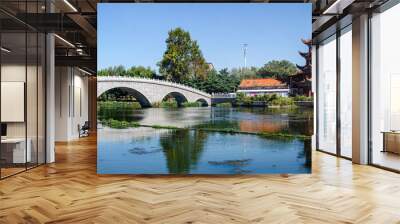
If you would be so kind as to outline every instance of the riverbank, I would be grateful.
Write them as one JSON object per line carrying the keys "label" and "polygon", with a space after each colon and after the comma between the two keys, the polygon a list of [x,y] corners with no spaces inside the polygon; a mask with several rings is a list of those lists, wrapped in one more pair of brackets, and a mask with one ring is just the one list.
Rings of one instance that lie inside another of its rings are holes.
{"label": "riverbank", "polygon": [[142,107],[139,102],[133,101],[97,101],[97,106],[100,107],[104,107],[120,109],[141,109]]}
{"label": "riverbank", "polygon": [[313,99],[314,98],[300,95],[298,96],[282,96],[275,94],[270,94],[250,96],[246,95],[242,93],[238,93],[235,100],[231,103],[233,106],[256,107],[290,107],[303,106],[308,106],[313,103]]}
{"label": "riverbank", "polygon": [[115,129],[121,129],[132,128],[145,127],[157,129],[181,130],[193,130],[209,132],[215,132],[231,134],[240,134],[257,135],[262,137],[266,137],[284,139],[289,139],[310,140],[311,136],[304,135],[298,134],[292,134],[281,132],[274,133],[266,132],[260,132],[242,131],[231,128],[221,128],[199,127],[182,127],[162,125],[147,125],[136,122],[120,121],[112,119],[100,121],[101,124]]}
{"label": "riverbank", "polygon": [[[238,107],[259,107],[280,108],[303,107],[313,107],[313,102],[308,99],[304,100],[296,100],[296,97],[279,97],[267,100],[260,97],[256,98],[249,97],[244,99],[236,100],[233,102],[224,102],[210,105],[213,107],[221,107],[225,108]],[[133,101],[98,101],[98,106],[109,107],[109,108],[132,109],[141,109],[142,107],[139,102]],[[174,100],[165,101],[153,103],[151,107],[156,108],[177,108],[182,107],[184,108],[189,107],[203,107],[204,105],[200,102],[184,102],[180,104]]]}
{"label": "riverbank", "polygon": [[[118,110],[108,108],[100,108],[98,115],[99,157],[104,162],[101,171],[106,172],[118,167],[115,171],[124,173],[137,172],[143,173],[150,172],[147,168],[150,163],[151,169],[161,173],[195,173],[204,172],[221,173],[268,172],[288,172],[292,173],[309,169],[311,158],[309,153],[310,151],[313,120],[313,110],[309,108],[278,108],[258,107],[248,108],[244,107],[222,108],[217,107],[177,108],[156,108]],[[269,164],[263,171],[258,164]],[[231,167],[232,163],[246,166],[244,167]],[[250,163],[235,163],[239,161],[247,161],[251,159]],[[294,166],[287,166],[288,162],[298,164]],[[230,165],[222,166],[227,160]]]}
{"label": "riverbank", "polygon": [[198,102],[183,102],[183,103],[179,105],[177,101],[165,101],[161,102],[157,102],[152,104],[152,107],[157,108],[170,108],[187,107],[202,107],[202,103]]}
{"label": "riverbank", "polygon": [[[135,101],[98,101],[98,106],[111,107],[117,108],[132,109],[141,109],[142,107],[139,102]],[[164,101],[162,102],[157,102],[152,104],[152,107],[157,108],[169,108],[188,107],[201,107],[203,106],[201,102],[184,102],[180,105],[175,101]]]}

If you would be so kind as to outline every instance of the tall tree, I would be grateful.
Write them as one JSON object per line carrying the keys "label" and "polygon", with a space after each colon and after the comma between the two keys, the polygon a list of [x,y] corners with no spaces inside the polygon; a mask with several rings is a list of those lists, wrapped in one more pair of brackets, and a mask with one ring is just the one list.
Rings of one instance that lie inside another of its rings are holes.
{"label": "tall tree", "polygon": [[186,80],[190,78],[199,77],[205,77],[208,69],[207,64],[198,45],[196,41],[192,41],[189,32],[185,31],[180,28],[176,28],[168,32],[168,37],[166,41],[167,47],[162,59],[158,64],[160,73],[164,76],[169,80],[177,82],[181,82]]}
{"label": "tall tree", "polygon": [[287,60],[272,60],[259,69],[258,74],[259,76],[264,77],[273,77],[285,82],[289,81],[288,80],[288,76],[295,74],[297,70],[295,65],[291,62]]}
{"label": "tall tree", "polygon": [[156,73],[149,67],[139,66],[133,66],[128,69],[121,65],[117,66],[109,67],[108,68],[102,69],[98,71],[98,76],[120,76],[137,77],[154,78],[156,77]]}
{"label": "tall tree", "polygon": [[198,41],[192,41],[191,51],[191,65],[193,69],[191,76],[195,78],[205,79],[209,69],[208,65],[201,51],[197,42]]}

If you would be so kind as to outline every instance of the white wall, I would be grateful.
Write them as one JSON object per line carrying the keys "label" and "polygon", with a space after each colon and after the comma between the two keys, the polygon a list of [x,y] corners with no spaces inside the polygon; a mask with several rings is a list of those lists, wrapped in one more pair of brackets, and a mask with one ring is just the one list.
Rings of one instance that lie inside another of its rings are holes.
{"label": "white wall", "polygon": [[[1,67],[2,82],[21,82],[25,85],[22,89],[18,90],[23,99],[22,105],[18,108],[6,107],[1,107],[2,113],[18,113],[22,114],[22,120],[17,122],[5,122],[7,125],[7,138],[23,138],[27,135],[28,141],[28,147],[31,151],[31,161],[34,162],[44,163],[44,158],[45,142],[44,138],[45,132],[44,128],[45,124],[44,107],[45,90],[43,88],[45,84],[43,79],[44,77],[41,66],[21,64],[21,63],[14,62],[12,63],[4,63]],[[2,88],[2,94],[12,94],[5,92]],[[2,98],[10,98],[6,95],[2,95]],[[26,118],[25,120],[24,114],[26,114]],[[25,95],[25,89],[26,91],[26,98]]]}
{"label": "white wall", "polygon": [[73,107],[74,108],[71,108],[72,113],[71,126],[72,127],[71,132],[72,138],[76,138],[79,137],[78,126],[79,125],[83,125],[85,121],[88,121],[88,78],[86,77],[81,76],[82,73],[76,74],[77,69],[76,71],[75,69],[74,81],[73,86],[74,84],[74,88],[72,99],[75,101],[72,103]]}
{"label": "white wall", "polygon": [[[25,64],[21,65],[17,64],[3,64],[1,67],[1,81],[12,81],[25,82],[26,71],[26,67]],[[25,122],[7,122],[7,136],[10,137],[25,137],[25,126],[26,126]],[[7,110],[7,108],[2,108],[2,110]]]}
{"label": "white wall", "polygon": [[81,72],[78,69],[70,67],[56,67],[55,100],[55,141],[68,141],[79,138],[78,125],[83,125],[88,119],[88,78]]}

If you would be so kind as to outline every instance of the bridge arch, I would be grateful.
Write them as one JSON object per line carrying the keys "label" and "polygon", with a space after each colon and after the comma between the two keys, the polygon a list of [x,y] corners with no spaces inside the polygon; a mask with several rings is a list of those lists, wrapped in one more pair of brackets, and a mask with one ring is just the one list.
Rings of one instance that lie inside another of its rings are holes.
{"label": "bridge arch", "polygon": [[179,92],[171,92],[167,94],[163,99],[164,100],[169,97],[171,97],[175,99],[179,107],[180,106],[185,102],[189,102],[188,101],[185,95]]}
{"label": "bridge arch", "polygon": [[138,101],[142,108],[149,107],[151,107],[152,106],[149,100],[140,92],[134,89],[127,87],[114,87],[112,88],[107,90],[102,93],[97,97],[99,97],[104,94],[116,89],[121,89],[119,90],[125,91],[129,94],[131,95]]}
{"label": "bridge arch", "polygon": [[195,101],[201,103],[201,106],[205,107],[209,106],[208,102],[203,98],[200,98]]}
{"label": "bridge arch", "polygon": [[180,104],[187,101],[190,102],[194,102],[201,98],[205,100],[209,106],[211,103],[211,95],[207,93],[197,89],[184,85],[177,83],[167,81],[163,80],[151,79],[136,77],[105,76],[98,76],[97,79],[97,95],[98,97],[103,93],[110,89],[123,87],[127,88],[132,89],[133,93],[138,97],[145,106],[150,106],[155,103],[161,102],[167,94],[171,94]]}

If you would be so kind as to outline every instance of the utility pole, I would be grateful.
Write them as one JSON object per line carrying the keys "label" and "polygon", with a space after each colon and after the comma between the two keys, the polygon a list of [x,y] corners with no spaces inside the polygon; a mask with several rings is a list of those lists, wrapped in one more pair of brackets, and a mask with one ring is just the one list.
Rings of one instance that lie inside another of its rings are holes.
{"label": "utility pole", "polygon": [[243,49],[244,63],[244,69],[246,69],[247,65],[247,48],[248,44],[246,43],[243,44]]}

